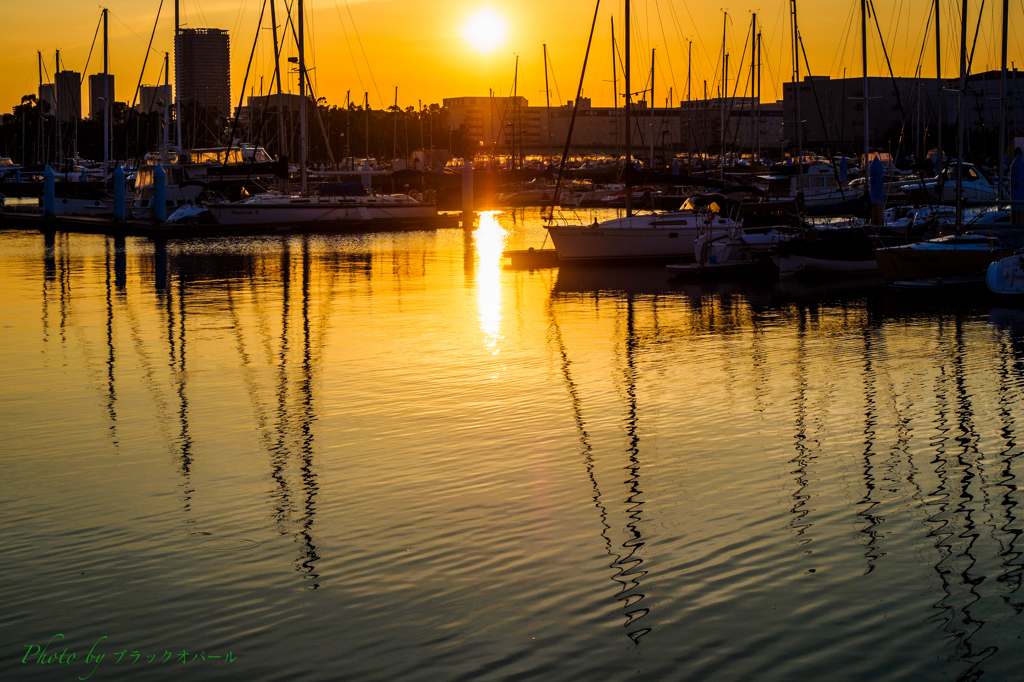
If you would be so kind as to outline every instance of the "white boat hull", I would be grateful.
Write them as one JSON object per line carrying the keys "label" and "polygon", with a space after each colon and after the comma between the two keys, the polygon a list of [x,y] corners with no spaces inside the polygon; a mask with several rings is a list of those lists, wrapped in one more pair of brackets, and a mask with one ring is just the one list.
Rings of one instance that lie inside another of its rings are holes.
{"label": "white boat hull", "polygon": [[389,206],[330,204],[215,204],[207,207],[217,224],[224,226],[238,226],[340,222],[367,223],[378,221],[401,221],[434,218],[438,215],[433,204],[400,204]]}
{"label": "white boat hull", "polygon": [[819,259],[796,255],[789,255],[785,256],[773,256],[772,260],[779,269],[780,276],[792,276],[802,272],[813,273],[862,273],[877,272],[879,268],[877,260],[863,261],[848,261]]}
{"label": "white boat hull", "polygon": [[1024,256],[1014,255],[992,262],[989,266],[986,273],[986,285],[992,293],[1007,295],[1017,295],[1024,294]]}
{"label": "white boat hull", "polygon": [[550,235],[561,260],[581,260],[647,258],[684,258],[690,260],[694,258],[695,241],[698,231],[696,227],[679,227],[668,229],[661,227],[635,228],[609,228],[549,227]]}

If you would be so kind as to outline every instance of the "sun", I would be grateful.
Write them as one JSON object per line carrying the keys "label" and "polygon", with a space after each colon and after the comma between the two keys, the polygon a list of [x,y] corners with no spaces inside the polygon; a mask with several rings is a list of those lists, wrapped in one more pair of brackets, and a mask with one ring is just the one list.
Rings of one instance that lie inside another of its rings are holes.
{"label": "sun", "polygon": [[504,42],[507,32],[507,24],[504,18],[489,8],[485,8],[478,11],[468,19],[463,30],[463,34],[467,41],[479,51],[485,53],[491,52]]}

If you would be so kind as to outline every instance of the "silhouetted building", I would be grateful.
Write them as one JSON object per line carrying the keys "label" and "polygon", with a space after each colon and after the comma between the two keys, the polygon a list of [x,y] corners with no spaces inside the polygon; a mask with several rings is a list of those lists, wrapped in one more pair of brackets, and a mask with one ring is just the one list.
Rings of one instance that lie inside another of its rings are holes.
{"label": "silhouetted building", "polygon": [[[631,142],[633,154],[642,157],[650,153],[652,138],[656,152],[717,152],[722,142],[722,110],[724,106],[726,127],[725,141],[727,151],[778,150],[782,133],[782,103],[758,105],[756,99],[736,97],[681,102],[676,107],[656,107],[652,110],[644,100],[632,102]],[[574,101],[548,107],[530,106],[525,98],[485,97],[462,97],[443,100],[450,115],[453,129],[465,124],[469,141],[478,153],[509,153],[513,142],[527,153],[559,152],[564,145],[573,116]],[[573,149],[600,152],[623,153],[625,144],[625,114],[623,108],[593,107],[590,98],[580,98],[573,130]]]}
{"label": "silhouetted building", "polygon": [[[94,74],[89,76],[89,118],[92,120],[102,120],[103,116],[103,105],[104,91],[103,86],[104,80],[104,75],[102,74]],[[114,82],[114,74],[107,74],[107,96],[112,103],[115,97]]]}
{"label": "silhouetted building", "polygon": [[[927,137],[929,146],[933,145],[938,120],[937,91],[940,84],[943,88],[941,102],[946,135],[952,135],[957,119],[959,79],[868,77],[869,138],[872,148],[886,148],[891,141],[903,139],[903,152],[924,153],[923,143]],[[800,85],[800,105],[804,148],[810,149],[831,149],[835,152],[858,153],[863,149],[865,104],[863,78],[831,79],[827,76],[806,76]],[[999,71],[971,74],[968,80],[965,107],[965,125],[970,132],[995,134],[998,129]],[[1020,130],[1024,112],[1024,85],[1017,80],[1018,72],[1010,71],[1007,78],[1006,107],[1009,134]],[[796,97],[793,83],[783,83],[785,138],[787,146],[795,144]],[[955,138],[944,138],[945,154],[955,153]]]}
{"label": "silhouetted building", "polygon": [[40,85],[39,100],[48,104],[50,114],[59,114],[61,122],[69,122],[81,117],[81,77],[79,73],[71,71],[60,71],[55,74],[55,83]]}
{"label": "silhouetted building", "polygon": [[172,102],[171,98],[172,92],[171,86],[169,85],[141,85],[139,95],[139,101],[136,107],[139,112],[146,113],[157,112],[162,114],[166,105]]}
{"label": "silhouetted building", "polygon": [[181,102],[193,102],[208,108],[216,108],[223,116],[231,113],[229,32],[213,28],[192,29],[182,29],[176,39],[175,54],[178,96]]}

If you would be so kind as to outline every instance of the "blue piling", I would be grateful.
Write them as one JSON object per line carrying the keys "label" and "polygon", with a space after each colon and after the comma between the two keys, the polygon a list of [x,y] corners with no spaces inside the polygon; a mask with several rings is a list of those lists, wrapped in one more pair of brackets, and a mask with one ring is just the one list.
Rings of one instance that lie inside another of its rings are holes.
{"label": "blue piling", "polygon": [[1014,225],[1024,225],[1024,159],[1018,154],[1010,165],[1010,198],[1012,203],[1011,222]]}
{"label": "blue piling", "polygon": [[113,202],[114,218],[115,222],[124,222],[126,219],[126,201],[125,172],[118,163],[113,172]]}
{"label": "blue piling", "polygon": [[50,218],[55,215],[56,202],[55,199],[55,174],[48,164],[44,171],[44,194],[43,201],[44,217]]}
{"label": "blue piling", "polygon": [[872,206],[871,218],[874,225],[881,225],[883,218],[885,197],[884,186],[884,166],[880,159],[876,156],[869,166],[869,186],[870,202]]}
{"label": "blue piling", "polygon": [[166,223],[167,216],[166,201],[166,175],[161,165],[157,165],[154,170],[153,213],[155,223],[160,224]]}

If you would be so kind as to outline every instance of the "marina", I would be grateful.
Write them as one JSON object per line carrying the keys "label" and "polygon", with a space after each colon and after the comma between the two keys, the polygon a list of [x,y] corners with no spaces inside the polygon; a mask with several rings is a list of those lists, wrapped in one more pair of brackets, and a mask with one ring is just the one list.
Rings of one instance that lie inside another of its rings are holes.
{"label": "marina", "polygon": [[262,0],[113,0],[104,8],[60,0],[15,9],[0,84],[0,280],[0,465],[0,680],[308,680],[538,680],[867,681],[1017,679],[1024,664],[1019,421],[1024,420],[1024,102],[1016,65],[1023,5],[975,0],[736,1],[726,8],[682,0],[564,0],[560,3]]}

